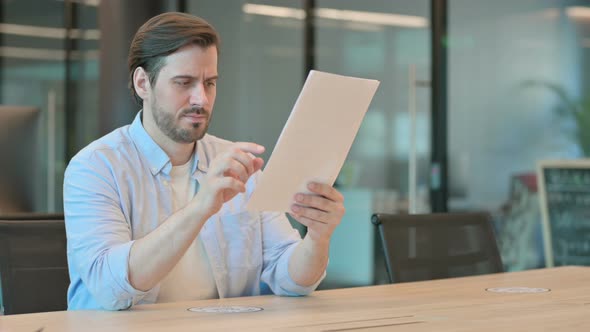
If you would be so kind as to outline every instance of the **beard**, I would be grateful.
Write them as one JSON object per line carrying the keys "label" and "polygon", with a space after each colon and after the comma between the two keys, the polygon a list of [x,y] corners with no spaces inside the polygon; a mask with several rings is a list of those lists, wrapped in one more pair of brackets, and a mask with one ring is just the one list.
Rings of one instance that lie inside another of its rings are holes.
{"label": "beard", "polygon": [[192,143],[201,139],[207,131],[209,125],[210,115],[204,108],[197,107],[193,107],[181,110],[179,114],[179,118],[189,114],[193,114],[206,115],[207,119],[204,123],[194,123],[190,129],[180,127],[176,122],[175,114],[172,114],[166,111],[159,105],[155,99],[154,99],[151,106],[155,123],[162,132],[169,138],[178,143]]}

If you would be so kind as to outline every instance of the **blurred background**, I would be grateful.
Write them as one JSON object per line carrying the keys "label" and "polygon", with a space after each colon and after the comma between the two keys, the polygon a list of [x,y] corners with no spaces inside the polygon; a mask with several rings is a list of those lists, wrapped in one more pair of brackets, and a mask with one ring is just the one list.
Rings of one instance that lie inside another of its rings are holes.
{"label": "blurred background", "polygon": [[358,286],[382,282],[384,278],[370,217],[374,212],[407,213],[409,208],[411,151],[415,151],[414,212],[489,211],[494,217],[497,238],[506,271],[544,267],[541,220],[535,171],[538,160],[579,158],[590,154],[590,148],[579,133],[590,130],[568,107],[584,100],[590,79],[590,3],[579,0],[298,0],[183,0],[2,0],[0,4],[0,158],[0,213],[31,212],[62,212],[62,176],[69,160],[84,146],[114,129],[130,123],[137,111],[127,88],[126,57],[130,41],[137,28],[150,17],[165,11],[182,11],[202,17],[214,25],[221,35],[218,94],[210,133],[231,140],[254,141],[267,146],[267,160],[310,69],[380,80],[380,85],[336,183],[345,196],[347,214],[334,236],[328,276],[322,287]]}

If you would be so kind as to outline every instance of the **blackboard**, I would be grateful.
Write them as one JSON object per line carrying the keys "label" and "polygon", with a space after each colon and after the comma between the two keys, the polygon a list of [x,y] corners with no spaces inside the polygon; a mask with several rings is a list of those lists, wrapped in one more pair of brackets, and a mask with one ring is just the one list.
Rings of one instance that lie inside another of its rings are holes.
{"label": "blackboard", "polygon": [[537,169],[540,198],[543,220],[543,229],[546,263],[547,267],[566,265],[590,265],[590,159],[579,159],[579,160],[545,161],[540,162]]}

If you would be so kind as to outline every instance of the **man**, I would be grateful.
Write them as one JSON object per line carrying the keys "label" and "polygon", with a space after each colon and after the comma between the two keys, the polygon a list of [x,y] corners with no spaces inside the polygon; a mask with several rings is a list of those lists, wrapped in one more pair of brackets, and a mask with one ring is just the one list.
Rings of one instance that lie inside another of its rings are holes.
{"label": "man", "polygon": [[308,189],[314,194],[296,194],[290,214],[309,229],[303,241],[282,213],[251,213],[244,208],[259,178],[263,160],[255,156],[265,151],[262,146],[246,142],[234,143],[206,134],[216,96],[219,39],[213,27],[200,18],[180,13],[165,13],[152,18],[139,29],[132,42],[128,58],[131,91],[142,108],[131,125],[120,128],[92,143],[73,158],[66,171],[64,183],[64,206],[68,243],[68,258],[71,282],[68,292],[69,309],[126,309],[136,304],[254,295],[260,294],[261,284],[269,287],[275,294],[294,296],[311,293],[325,275],[330,237],[344,214],[342,195],[329,185],[311,182]]}

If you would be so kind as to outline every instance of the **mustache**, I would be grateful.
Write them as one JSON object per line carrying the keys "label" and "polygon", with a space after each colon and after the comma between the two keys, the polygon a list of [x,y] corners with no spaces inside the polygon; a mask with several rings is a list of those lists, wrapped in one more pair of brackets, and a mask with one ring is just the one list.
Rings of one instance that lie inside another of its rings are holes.
{"label": "mustache", "polygon": [[181,116],[187,115],[189,114],[204,115],[209,116],[209,112],[203,108],[201,107],[191,107],[193,108],[186,109],[181,112]]}

